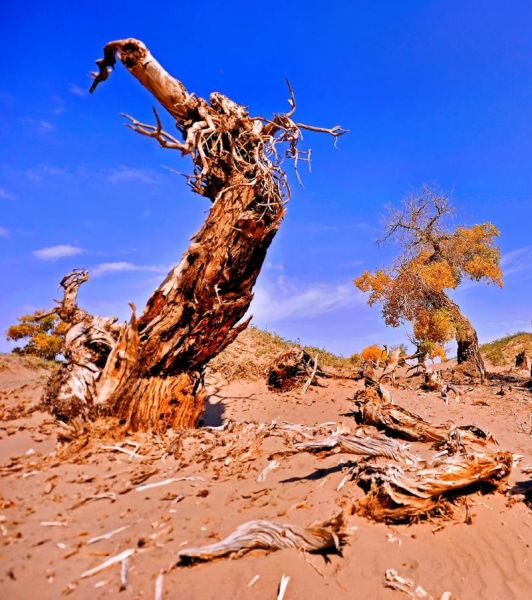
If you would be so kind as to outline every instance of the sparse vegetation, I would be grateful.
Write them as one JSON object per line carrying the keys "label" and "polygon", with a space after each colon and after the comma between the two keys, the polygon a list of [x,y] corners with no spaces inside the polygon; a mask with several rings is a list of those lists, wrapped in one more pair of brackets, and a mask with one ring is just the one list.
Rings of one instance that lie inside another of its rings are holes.
{"label": "sparse vegetation", "polygon": [[44,369],[48,371],[52,371],[57,369],[59,365],[58,361],[45,359],[32,355],[19,355],[15,354],[0,354],[0,372],[6,371],[10,369],[16,369],[21,367],[33,371]]}
{"label": "sparse vegetation", "polygon": [[509,335],[485,344],[481,345],[480,350],[485,359],[495,366],[513,365],[515,357],[518,353],[524,350],[528,356],[532,356],[532,333],[522,332]]}
{"label": "sparse vegetation", "polygon": [[319,355],[320,365],[324,368],[328,368],[341,372],[352,371],[353,365],[350,359],[339,356],[321,348],[310,346],[303,346],[299,342],[286,339],[272,332],[265,331],[254,327],[250,327],[239,335],[235,341],[209,363],[207,371],[219,373],[225,380],[230,381],[237,379],[253,380],[265,378],[272,362],[278,354],[295,346],[304,350],[312,356]]}

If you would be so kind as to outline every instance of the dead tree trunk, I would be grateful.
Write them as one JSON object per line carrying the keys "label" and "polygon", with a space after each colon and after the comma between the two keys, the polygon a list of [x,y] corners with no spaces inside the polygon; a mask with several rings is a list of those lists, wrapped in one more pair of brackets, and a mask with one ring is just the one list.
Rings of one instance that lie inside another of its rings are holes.
{"label": "dead tree trunk", "polygon": [[[251,117],[246,108],[215,92],[210,97],[209,102],[190,93],[157,62],[143,43],[133,38],[107,43],[91,89],[108,78],[118,58],[131,73],[175,119],[181,140],[165,132],[155,108],[155,125],[143,124],[128,116],[130,128],[157,141],[164,148],[174,149],[193,158],[194,170],[188,181],[195,192],[211,200],[212,204],[208,217],[181,260],[152,295],[138,321],[134,313],[130,322],[121,328],[112,347],[87,387],[85,413],[97,411],[119,416],[131,429],[140,430],[195,426],[203,410],[202,371],[206,363],[228,345],[249,322],[240,323],[252,300],[252,290],[271,242],[281,223],[289,190],[276,149],[278,142],[288,143],[287,155],[297,161],[309,157],[297,149],[301,129],[324,132],[336,137],[346,132],[339,127],[326,129],[293,122],[295,102],[291,87],[290,112],[271,118]],[[57,412],[52,391],[49,395],[52,408]],[[77,380],[77,374],[71,372],[67,379]]]}

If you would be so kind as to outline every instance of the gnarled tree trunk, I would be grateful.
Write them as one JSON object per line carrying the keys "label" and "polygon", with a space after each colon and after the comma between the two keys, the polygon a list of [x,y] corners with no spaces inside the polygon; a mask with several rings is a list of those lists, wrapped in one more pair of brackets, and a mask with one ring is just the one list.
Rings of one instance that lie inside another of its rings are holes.
{"label": "gnarled tree trunk", "polygon": [[[287,155],[295,160],[309,158],[297,150],[301,129],[325,132],[337,137],[346,131],[338,127],[325,129],[293,122],[295,103],[291,88],[290,111],[272,118],[251,117],[246,108],[215,92],[208,101],[187,92],[183,84],[167,73],[140,40],[126,39],[107,43],[91,90],[107,79],[118,57],[131,74],[150,92],[175,120],[181,140],[164,131],[157,112],[155,125],[143,124],[128,116],[129,126],[135,131],[157,140],[162,147],[177,150],[193,159],[194,170],[188,181],[193,190],[212,201],[209,215],[180,262],[151,296],[142,315],[137,319],[135,310],[129,323],[121,326],[112,321],[112,340],[95,359],[91,354],[90,331],[97,319],[82,311],[84,324],[77,344],[85,362],[82,375],[72,367],[73,346],[69,337],[79,321],[78,317],[64,319],[73,328],[67,333],[66,366],[60,375],[62,390],[72,389],[84,382],[78,394],[83,399],[75,413],[87,416],[104,413],[119,416],[131,429],[140,430],[195,426],[203,410],[202,370],[206,363],[228,345],[249,322],[240,323],[253,297],[252,290],[271,242],[283,218],[289,189],[276,152],[276,143],[288,143]],[[47,398],[54,412],[63,418],[69,418],[67,393],[57,394],[58,384],[49,388]]]}
{"label": "gnarled tree trunk", "polygon": [[469,365],[478,372],[482,381],[486,380],[486,371],[483,359],[480,352],[478,337],[476,331],[470,321],[461,311],[458,305],[449,298],[443,291],[437,303],[437,308],[446,308],[452,317],[456,327],[457,357],[458,364],[463,365]]}

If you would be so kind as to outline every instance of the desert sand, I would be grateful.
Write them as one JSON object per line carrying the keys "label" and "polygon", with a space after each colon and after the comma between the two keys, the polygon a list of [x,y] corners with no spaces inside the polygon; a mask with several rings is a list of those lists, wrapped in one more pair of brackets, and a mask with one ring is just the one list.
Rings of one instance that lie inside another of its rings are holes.
{"label": "desert sand", "polygon": [[[64,430],[38,404],[48,372],[15,357],[5,357],[0,375],[1,426],[0,589],[5,599],[92,598],[156,598],[156,586],[163,587],[162,598],[226,599],[235,598],[276,598],[282,576],[289,577],[284,599],[344,598],[382,599],[408,597],[385,586],[385,573],[389,568],[419,584],[434,599],[447,592],[459,599],[529,599],[532,588],[532,516],[526,502],[530,497],[530,477],[525,466],[532,463],[530,392],[511,383],[495,380],[482,387],[465,388],[459,402],[445,403],[438,394],[392,389],[395,402],[434,423],[474,424],[493,433],[501,448],[524,457],[511,473],[504,493],[472,494],[468,497],[469,525],[462,505],[457,507],[452,518],[434,518],[409,525],[386,526],[353,514],[346,523],[348,536],[341,556],[304,554],[290,548],[268,554],[257,550],[240,558],[219,560],[186,567],[175,567],[178,550],[219,541],[247,520],[260,519],[303,525],[331,516],[343,504],[364,494],[354,482],[344,480],[343,466],[354,457],[339,453],[322,459],[307,453],[280,457],[278,468],[257,479],[269,462],[267,456],[284,446],[275,434],[261,440],[252,425],[229,426],[223,436],[212,428],[228,422],[320,424],[333,421],[352,433],[356,428],[351,413],[354,393],[363,384],[350,380],[327,380],[305,393],[273,394],[262,380],[226,382],[214,373],[209,374],[209,395],[203,429],[160,436],[140,434],[117,440],[105,435],[104,423],[96,433],[78,431],[71,442],[57,443]],[[120,563],[83,578],[84,573],[129,549],[127,574]],[[411,451],[427,452],[426,446],[414,443]],[[174,478],[164,485],[149,486]]]}

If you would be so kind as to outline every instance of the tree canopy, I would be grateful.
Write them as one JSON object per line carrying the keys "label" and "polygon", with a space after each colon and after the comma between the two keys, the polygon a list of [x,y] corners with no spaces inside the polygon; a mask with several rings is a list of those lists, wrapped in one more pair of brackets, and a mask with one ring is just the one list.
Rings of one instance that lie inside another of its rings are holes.
{"label": "tree canopy", "polygon": [[395,327],[406,321],[412,322],[415,343],[425,345],[429,352],[437,346],[445,343],[454,337],[458,340],[466,336],[470,324],[446,293],[457,288],[466,279],[503,285],[500,264],[500,252],[495,243],[500,231],[490,222],[468,226],[451,227],[450,220],[453,209],[446,195],[425,186],[420,193],[408,197],[401,209],[391,209],[386,224],[386,232],[382,241],[393,241],[399,244],[400,252],[395,262],[388,268],[365,272],[353,282],[360,290],[369,294],[368,305],[380,304],[386,324]]}
{"label": "tree canopy", "polygon": [[64,322],[54,313],[50,313],[44,310],[38,310],[31,314],[24,315],[18,318],[19,323],[8,327],[6,339],[14,341],[25,341],[23,346],[14,348],[13,352],[25,355],[32,355],[49,360],[53,360],[61,353],[64,342],[64,335],[67,328]]}

